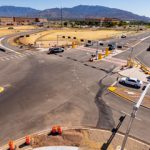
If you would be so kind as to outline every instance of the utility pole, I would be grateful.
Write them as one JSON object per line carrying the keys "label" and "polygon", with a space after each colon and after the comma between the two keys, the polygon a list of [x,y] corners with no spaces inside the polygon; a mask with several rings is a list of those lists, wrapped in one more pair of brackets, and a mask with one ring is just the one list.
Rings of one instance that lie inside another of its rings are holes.
{"label": "utility pole", "polygon": [[61,29],[63,26],[63,13],[62,2],[61,3],[61,12],[60,10],[61,16]]}
{"label": "utility pole", "polygon": [[133,47],[131,47],[130,58],[131,60],[133,55],[133,49],[134,51]]}
{"label": "utility pole", "polygon": [[147,92],[150,86],[150,81],[141,95],[140,99],[138,101],[133,107],[133,108],[130,119],[126,132],[123,142],[121,148],[121,150],[124,150],[128,137],[132,126],[132,124],[136,116],[138,110]]}

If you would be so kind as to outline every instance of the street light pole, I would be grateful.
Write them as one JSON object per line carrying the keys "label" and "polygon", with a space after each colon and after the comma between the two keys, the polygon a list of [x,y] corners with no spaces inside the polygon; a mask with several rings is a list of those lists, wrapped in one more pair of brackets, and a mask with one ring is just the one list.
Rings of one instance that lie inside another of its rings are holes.
{"label": "street light pole", "polygon": [[133,47],[131,47],[130,58],[131,59],[132,59],[133,51]]}
{"label": "street light pole", "polygon": [[63,12],[62,8],[63,10],[62,5],[62,1],[61,3],[61,13],[60,11],[61,15],[61,29],[63,26],[63,21],[62,23],[63,19],[63,14],[62,10]]}
{"label": "street light pole", "polygon": [[133,106],[133,110],[131,114],[130,120],[128,125],[124,139],[121,147],[121,150],[124,150],[128,137],[132,126],[132,124],[136,116],[138,110],[147,92],[150,86],[150,83],[148,83],[148,84],[143,92],[140,97],[140,98],[137,103]]}

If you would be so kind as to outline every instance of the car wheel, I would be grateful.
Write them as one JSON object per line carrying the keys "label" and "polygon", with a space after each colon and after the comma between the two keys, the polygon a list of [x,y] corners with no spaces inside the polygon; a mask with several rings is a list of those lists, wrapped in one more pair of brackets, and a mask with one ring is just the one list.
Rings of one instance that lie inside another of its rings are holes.
{"label": "car wheel", "polygon": [[139,86],[138,85],[134,85],[135,88],[139,88]]}
{"label": "car wheel", "polygon": [[125,84],[125,81],[122,81],[122,84]]}

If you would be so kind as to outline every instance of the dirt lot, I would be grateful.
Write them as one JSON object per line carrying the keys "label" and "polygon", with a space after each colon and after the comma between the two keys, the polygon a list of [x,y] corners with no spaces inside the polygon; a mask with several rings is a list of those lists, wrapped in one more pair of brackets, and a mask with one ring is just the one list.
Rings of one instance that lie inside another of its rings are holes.
{"label": "dirt lot", "polygon": [[76,39],[81,39],[94,40],[107,38],[118,35],[122,34],[122,31],[110,30],[89,30],[91,29],[87,30],[78,30],[74,29],[73,31],[73,29],[71,30],[67,29],[69,30],[60,30],[50,31],[50,33],[38,39],[40,41],[55,40],[57,40],[57,35],[68,36],[73,37],[71,38],[76,37],[78,38]]}
{"label": "dirt lot", "polygon": [[[30,44],[34,44],[36,42],[37,45],[42,45],[42,47],[46,47],[53,46],[57,44],[57,35],[59,35],[59,45],[64,45],[72,43],[73,37],[76,37],[78,41],[79,40],[82,39],[87,40],[91,40],[106,39],[112,37],[121,35],[123,32],[124,31],[108,30],[93,30],[87,29],[89,30],[81,29],[83,30],[75,29],[66,29],[60,30],[56,29],[58,30],[50,30],[42,32],[35,34],[30,35],[30,37],[25,37],[20,39],[20,42],[26,45]],[[62,36],[66,36],[65,37],[63,40]],[[70,39],[67,38],[70,36]]]}
{"label": "dirt lot", "polygon": [[6,27],[0,27],[0,37],[3,36],[12,34],[20,32],[23,32],[37,28],[34,26],[13,26],[11,30],[11,28],[9,29],[8,30],[9,26]]}

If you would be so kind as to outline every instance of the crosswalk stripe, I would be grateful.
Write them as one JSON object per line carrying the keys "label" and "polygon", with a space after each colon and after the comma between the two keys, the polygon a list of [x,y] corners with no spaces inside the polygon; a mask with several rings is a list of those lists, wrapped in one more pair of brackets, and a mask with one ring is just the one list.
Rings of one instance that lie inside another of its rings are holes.
{"label": "crosswalk stripe", "polygon": [[125,61],[118,61],[117,59],[109,58],[110,59],[107,58],[102,59],[107,62],[113,63],[120,66],[127,64],[126,63]]}
{"label": "crosswalk stripe", "polygon": [[7,55],[5,54],[2,56],[0,56],[0,61],[7,61],[13,59],[18,59],[29,56],[34,55],[40,54],[36,52],[25,52],[23,53],[15,54],[11,55]]}
{"label": "crosswalk stripe", "polygon": [[78,47],[74,49],[80,50],[92,52],[95,52],[97,50],[95,48],[91,48],[83,47]]}

